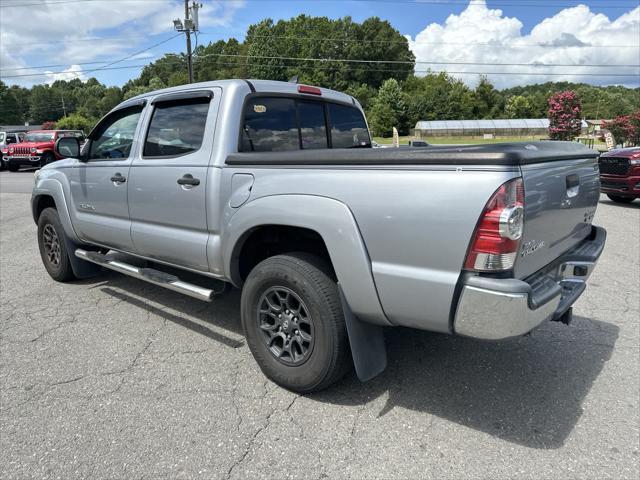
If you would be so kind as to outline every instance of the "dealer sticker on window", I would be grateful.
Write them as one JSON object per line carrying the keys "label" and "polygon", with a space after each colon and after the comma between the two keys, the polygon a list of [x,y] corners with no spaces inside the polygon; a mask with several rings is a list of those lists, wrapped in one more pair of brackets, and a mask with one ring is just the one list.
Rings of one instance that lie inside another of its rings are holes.
{"label": "dealer sticker on window", "polygon": [[254,105],[253,108],[255,113],[265,113],[266,111],[266,106],[262,105]]}

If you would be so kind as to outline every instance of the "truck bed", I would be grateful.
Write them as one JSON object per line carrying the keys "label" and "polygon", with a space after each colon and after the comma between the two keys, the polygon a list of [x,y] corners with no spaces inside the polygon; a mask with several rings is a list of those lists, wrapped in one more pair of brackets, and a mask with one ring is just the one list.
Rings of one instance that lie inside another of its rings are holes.
{"label": "truck bed", "polygon": [[578,143],[572,142],[539,141],[457,146],[432,146],[407,149],[401,148],[381,148],[325,149],[299,151],[234,153],[227,157],[226,164],[231,165],[392,165],[484,165],[517,166],[556,161],[595,158],[599,156],[598,152]]}

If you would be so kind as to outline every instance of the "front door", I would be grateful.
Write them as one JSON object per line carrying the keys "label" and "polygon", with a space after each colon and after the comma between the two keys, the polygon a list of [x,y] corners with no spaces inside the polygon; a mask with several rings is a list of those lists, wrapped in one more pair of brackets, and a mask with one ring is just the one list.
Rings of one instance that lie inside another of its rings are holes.
{"label": "front door", "polygon": [[144,105],[138,104],[120,109],[107,116],[92,132],[83,162],[69,170],[71,195],[70,211],[73,216],[74,229],[81,239],[94,243],[130,252],[133,248],[130,232],[130,223],[127,199],[127,184],[131,163],[136,150],[136,135]]}
{"label": "front door", "polygon": [[202,90],[161,95],[153,100],[141,156],[133,160],[129,174],[128,193],[131,224],[131,235],[136,252],[142,256],[201,271],[208,271],[206,247],[208,238],[207,211],[208,167],[213,145],[217,108],[221,90],[217,88],[212,90]]}

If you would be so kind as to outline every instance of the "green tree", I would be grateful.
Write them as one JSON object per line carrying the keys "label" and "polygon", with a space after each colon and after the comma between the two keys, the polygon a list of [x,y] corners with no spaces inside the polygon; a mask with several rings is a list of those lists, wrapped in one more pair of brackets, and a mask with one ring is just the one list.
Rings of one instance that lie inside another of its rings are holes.
{"label": "green tree", "polygon": [[29,115],[32,123],[39,124],[49,121],[55,121],[63,116],[62,100],[60,96],[56,95],[49,85],[34,85],[31,90]]}
{"label": "green tree", "polygon": [[505,108],[505,113],[508,118],[516,119],[517,118],[530,118],[532,113],[532,108],[528,98],[521,95],[514,95],[507,100]]}
{"label": "green tree", "polygon": [[95,120],[86,117],[78,113],[73,113],[62,118],[56,122],[55,128],[58,129],[81,130],[88,134],[91,130],[96,122]]}
{"label": "green tree", "polygon": [[13,91],[6,86],[4,82],[0,81],[0,124],[9,125],[18,125],[23,123],[24,119],[17,99]]}
{"label": "green tree", "polygon": [[388,136],[391,132],[393,127],[397,128],[400,134],[407,134],[409,126],[407,122],[407,97],[400,87],[399,83],[395,79],[391,78],[386,80],[379,89],[378,94],[373,101],[369,120],[374,134],[379,135]]}
{"label": "green tree", "polygon": [[504,102],[502,96],[494,87],[487,78],[486,76],[481,76],[480,81],[474,91],[474,117],[479,119],[494,118],[499,114],[503,107]]}

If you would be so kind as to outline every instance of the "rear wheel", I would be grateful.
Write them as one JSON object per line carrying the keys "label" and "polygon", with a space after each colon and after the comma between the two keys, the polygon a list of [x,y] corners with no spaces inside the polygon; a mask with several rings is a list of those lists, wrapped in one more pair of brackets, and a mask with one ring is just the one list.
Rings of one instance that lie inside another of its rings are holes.
{"label": "rear wheel", "polygon": [[278,384],[293,391],[304,393],[322,390],[342,378],[351,365],[347,334],[337,284],[331,277],[329,266],[317,257],[302,252],[271,257],[258,264],[250,273],[243,288],[241,306],[242,323],[246,338],[253,355],[265,375]]}
{"label": "rear wheel", "polygon": [[629,204],[630,203],[634,201],[634,197],[630,197],[615,195],[607,194],[608,198],[617,203]]}
{"label": "rear wheel", "polygon": [[53,279],[60,282],[66,282],[75,279],[65,241],[65,233],[58,216],[57,210],[53,208],[46,208],[41,212],[38,222],[38,241],[41,258],[46,270]]}

